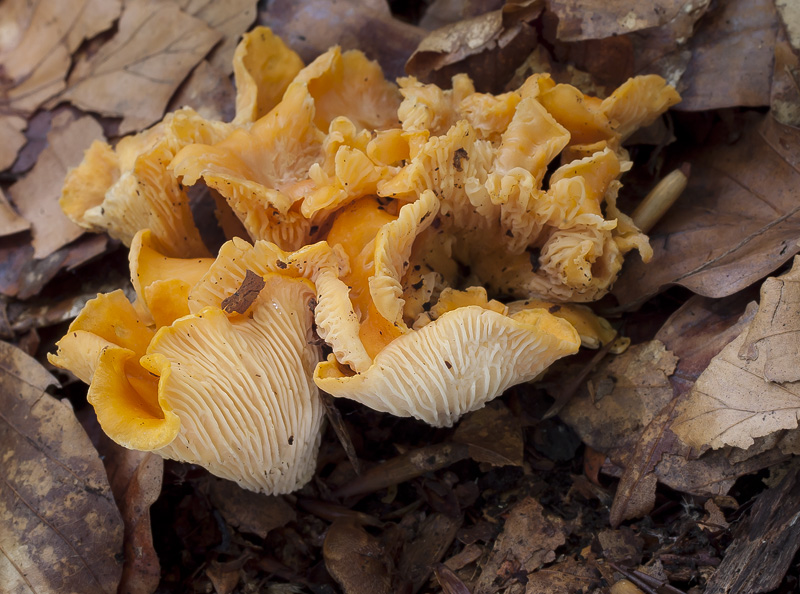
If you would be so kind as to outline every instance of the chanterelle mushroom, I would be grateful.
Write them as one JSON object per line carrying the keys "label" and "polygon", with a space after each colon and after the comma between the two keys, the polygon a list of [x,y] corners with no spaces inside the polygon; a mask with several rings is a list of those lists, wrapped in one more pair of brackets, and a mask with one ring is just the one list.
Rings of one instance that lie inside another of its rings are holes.
{"label": "chanterelle mushroom", "polygon": [[[323,416],[317,390],[310,377],[320,357],[319,349],[308,341],[313,321],[312,302],[315,296],[314,285],[304,278],[268,273],[263,277],[265,286],[243,314],[224,312],[218,302],[164,325],[156,332],[149,328],[120,291],[90,301],[58,345],[58,354],[49,357],[53,364],[71,370],[90,385],[88,397],[105,432],[118,443],[129,448],[155,451],[167,458],[196,463],[251,490],[273,493],[293,492],[313,476]],[[233,294],[239,285],[226,288]],[[211,280],[200,280],[198,287]]]}

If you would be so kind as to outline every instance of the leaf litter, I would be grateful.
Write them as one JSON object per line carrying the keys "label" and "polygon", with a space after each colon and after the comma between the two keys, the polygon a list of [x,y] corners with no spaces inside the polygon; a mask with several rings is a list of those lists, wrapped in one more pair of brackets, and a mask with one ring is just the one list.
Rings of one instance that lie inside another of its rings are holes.
{"label": "leaf litter", "polygon": [[[392,78],[408,72],[426,80],[447,81],[454,72],[468,70],[480,87],[499,90],[516,76],[552,69],[556,78],[599,93],[634,74],[656,72],[678,86],[685,98],[675,114],[639,137],[648,144],[628,147],[633,160],[647,166],[647,174],[631,179],[620,200],[633,206],[666,172],[688,162],[692,170],[685,194],[650,234],[656,257],[647,267],[632,259],[602,309],[613,315],[623,337],[636,320],[658,319],[630,332],[638,338],[626,353],[605,356],[556,418],[546,418],[552,402],[540,386],[522,386],[464,418],[454,430],[433,429],[336,401],[314,481],[300,493],[278,498],[255,496],[193,467],[161,463],[160,457],[89,442],[69,406],[46,395],[55,380],[12,346],[1,345],[3,396],[20,399],[5,416],[30,408],[12,425],[37,439],[17,441],[22,433],[7,433],[6,482],[21,475],[14,469],[29,460],[60,460],[77,481],[52,484],[37,470],[21,479],[43,497],[35,500],[20,489],[3,491],[31,504],[4,516],[14,543],[28,543],[29,557],[4,556],[12,565],[38,567],[22,580],[73,580],[79,591],[246,591],[266,585],[269,591],[346,592],[606,592],[634,588],[641,592],[769,591],[796,585],[793,487],[800,442],[796,411],[797,271],[786,264],[800,250],[794,190],[798,171],[798,19],[793,4],[782,0],[734,0],[724,3],[659,1],[650,13],[634,2],[577,0],[450,5],[443,0],[425,6],[338,1],[212,3],[190,0],[134,0],[125,3],[76,0],[71,11],[13,1],[4,9],[0,47],[0,127],[5,141],[0,149],[0,288],[1,335],[42,357],[77,307],[106,281],[124,286],[125,262],[103,236],[85,236],[58,219],[58,181],[92,136],[116,139],[158,121],[166,109],[188,104],[207,117],[230,119],[234,112],[229,58],[238,39],[254,22],[268,24],[308,61],[333,44],[365,50]],[[75,512],[75,535],[97,514],[110,520],[76,545],[78,570],[30,560],[70,546],[71,532],[19,531],[35,519],[24,510],[35,510],[54,527]],[[569,381],[592,357],[584,352],[545,381]],[[84,397],[66,375],[63,390],[80,412],[86,409]],[[775,549],[782,562],[765,569],[758,561]],[[759,477],[769,470],[776,476],[767,490]],[[90,501],[95,515],[79,513]]]}

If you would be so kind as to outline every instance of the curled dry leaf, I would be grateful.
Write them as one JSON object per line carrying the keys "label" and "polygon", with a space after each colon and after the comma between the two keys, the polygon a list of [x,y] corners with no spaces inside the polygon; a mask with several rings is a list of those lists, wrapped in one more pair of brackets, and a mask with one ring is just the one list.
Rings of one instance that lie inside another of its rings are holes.
{"label": "curled dry leaf", "polygon": [[84,116],[77,119],[69,112],[63,111],[53,118],[51,131],[47,135],[48,145],[42,152],[33,168],[26,176],[9,188],[9,195],[22,216],[30,222],[33,236],[34,258],[39,259],[45,258],[82,235],[85,231],[66,217],[59,204],[63,182],[69,168],[77,166],[81,161],[84,152],[94,140],[104,139],[102,128],[92,117]]}
{"label": "curled dry leaf", "polygon": [[379,62],[388,80],[403,76],[405,61],[426,34],[424,30],[391,17],[386,10],[384,2],[361,2],[354,0],[308,0],[304,2],[289,0],[274,0],[269,3],[268,9],[259,13],[258,23],[269,27],[286,42],[289,47],[298,53],[305,63],[309,63],[334,45],[340,45],[343,50],[360,49],[371,59]]}
{"label": "curled dry leaf", "polygon": [[800,131],[779,124],[768,116],[761,120],[749,118],[742,136],[730,146],[719,145],[708,151],[708,147],[686,159],[692,163],[692,174],[687,188],[667,215],[649,235],[654,254],[652,261],[647,265],[632,257],[612,290],[624,308],[642,302],[669,285],[678,284],[702,295],[717,298],[732,294],[761,279],[797,253],[800,234],[800,207],[796,199],[796,189],[800,181],[800,171],[797,167],[800,153]]}
{"label": "curled dry leaf", "polygon": [[791,45],[795,50],[800,51],[800,5],[790,0],[775,0],[775,4],[786,32],[789,38]]}
{"label": "curled dry leaf", "polygon": [[451,77],[460,72],[469,72],[477,90],[499,93],[517,69],[536,46],[537,33],[531,24],[541,13],[544,4],[539,0],[523,0],[508,3],[501,9],[449,25],[432,32],[421,42],[406,64],[406,72],[428,83],[435,83],[445,88],[451,86]]}
{"label": "curled dry leaf", "polygon": [[183,12],[174,3],[155,0],[133,0],[127,4],[119,21],[116,35],[91,56],[84,56],[76,62],[62,97],[80,108],[110,116],[123,117],[118,133],[123,134],[146,127],[161,117],[170,98],[180,83],[218,41],[221,36],[202,21]]}
{"label": "curled dry leaf", "polygon": [[796,258],[794,268],[784,276],[768,280],[762,285],[761,304],[748,329],[722,350],[698,379],[672,429],[686,443],[700,451],[708,447],[716,449],[728,445],[746,449],[754,443],[754,439],[785,429],[796,429],[800,410],[800,384],[797,380],[798,354],[797,345],[797,310],[800,297],[800,259]]}
{"label": "curled dry leaf", "polygon": [[69,405],[52,398],[44,391],[56,381],[40,364],[11,345],[0,343],[0,442],[5,445],[0,469],[0,530],[4,555],[2,564],[3,590],[11,592],[15,591],[106,593],[116,592],[122,569],[120,561],[123,541],[123,523],[113,498],[102,462]]}
{"label": "curled dry leaf", "polygon": [[497,591],[497,586],[504,583],[508,594],[518,594],[525,591],[525,587],[515,576],[526,576],[535,571],[545,564],[554,561],[556,556],[554,550],[566,542],[566,527],[560,518],[545,513],[541,504],[531,497],[526,497],[511,509],[506,520],[503,531],[497,539],[489,558],[474,589],[475,594],[487,594]]}

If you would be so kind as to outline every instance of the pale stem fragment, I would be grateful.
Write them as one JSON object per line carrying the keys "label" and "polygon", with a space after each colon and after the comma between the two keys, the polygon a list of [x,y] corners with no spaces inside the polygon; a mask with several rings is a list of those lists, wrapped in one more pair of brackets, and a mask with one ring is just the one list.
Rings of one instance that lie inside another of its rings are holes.
{"label": "pale stem fragment", "polygon": [[637,227],[644,233],[648,233],[652,228],[670,208],[686,188],[690,167],[688,163],[684,163],[680,168],[673,171],[663,178],[648,194],[632,214],[632,218]]}

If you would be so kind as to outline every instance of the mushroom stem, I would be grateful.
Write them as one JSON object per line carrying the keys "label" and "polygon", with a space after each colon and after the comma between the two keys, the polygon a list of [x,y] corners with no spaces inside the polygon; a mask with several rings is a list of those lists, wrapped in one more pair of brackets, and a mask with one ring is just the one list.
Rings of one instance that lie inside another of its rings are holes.
{"label": "mushroom stem", "polygon": [[680,168],[673,171],[662,179],[648,194],[632,214],[632,218],[637,227],[644,233],[648,233],[679,197],[687,185],[690,168],[689,163],[684,163]]}

